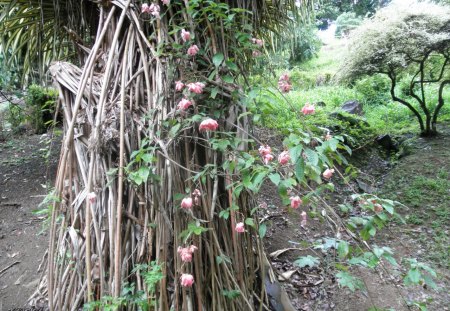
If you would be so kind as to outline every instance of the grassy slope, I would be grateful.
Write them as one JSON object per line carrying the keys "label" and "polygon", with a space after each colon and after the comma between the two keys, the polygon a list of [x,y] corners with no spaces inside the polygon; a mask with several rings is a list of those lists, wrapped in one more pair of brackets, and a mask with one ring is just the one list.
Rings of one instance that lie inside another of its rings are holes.
{"label": "grassy slope", "polygon": [[[345,40],[334,40],[328,45],[324,45],[317,57],[305,63],[296,66],[287,71],[280,70],[276,72],[278,76],[285,71],[289,73],[294,90],[284,96],[289,103],[282,99],[280,94],[275,90],[277,78],[269,82],[256,76],[255,83],[265,86],[272,90],[274,95],[270,95],[271,99],[266,101],[270,103],[272,115],[265,118],[266,126],[282,130],[291,127],[300,127],[304,124],[331,127],[336,121],[327,117],[330,113],[337,111],[344,102],[350,100],[358,100],[363,104],[364,116],[371,127],[369,131],[370,136],[387,133],[394,134],[401,134],[419,131],[417,122],[412,113],[404,106],[391,100],[388,90],[389,85],[384,77],[368,78],[359,81],[353,88],[333,83],[333,76],[339,69],[339,63],[347,49]],[[307,101],[308,103],[324,102],[326,107],[317,107],[317,112],[314,116],[310,116],[305,120],[300,120],[295,115]],[[439,122],[450,121],[450,88],[446,88],[445,96],[447,104],[442,108]],[[430,99],[436,94],[435,90],[430,89],[427,95]]]}

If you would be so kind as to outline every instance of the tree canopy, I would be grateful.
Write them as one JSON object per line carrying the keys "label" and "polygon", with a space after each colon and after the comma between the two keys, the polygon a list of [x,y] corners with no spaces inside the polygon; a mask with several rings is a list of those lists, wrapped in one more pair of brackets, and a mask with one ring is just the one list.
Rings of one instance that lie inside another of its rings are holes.
{"label": "tree canopy", "polygon": [[[408,107],[418,119],[423,134],[430,134],[436,132],[435,125],[439,111],[443,104],[442,92],[444,87],[449,84],[450,75],[446,70],[450,56],[450,7],[431,3],[410,3],[409,5],[403,4],[394,4],[382,9],[371,19],[362,24],[353,34],[349,44],[348,53],[340,69],[337,79],[343,81],[352,81],[364,75],[383,74],[388,75],[392,82],[391,93],[392,98]],[[409,96],[420,105],[418,109],[406,99],[399,98],[395,91],[395,87],[400,78],[406,75],[410,75]],[[433,112],[427,103],[425,92],[425,87],[432,83],[439,83],[438,104]]]}

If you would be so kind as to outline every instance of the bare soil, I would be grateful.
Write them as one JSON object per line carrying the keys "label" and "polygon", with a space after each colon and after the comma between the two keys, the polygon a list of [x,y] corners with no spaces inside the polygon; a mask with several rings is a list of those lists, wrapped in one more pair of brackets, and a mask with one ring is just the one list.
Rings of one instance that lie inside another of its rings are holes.
{"label": "bare soil", "polygon": [[26,306],[27,300],[36,289],[41,275],[46,269],[40,265],[47,248],[47,230],[43,229],[44,217],[33,213],[49,191],[48,187],[55,173],[58,153],[59,151],[57,147],[52,148],[51,156],[46,160],[45,156],[48,146],[44,141],[46,137],[38,135],[24,135],[0,143],[0,311],[15,310]]}
{"label": "bare soil", "polygon": [[[405,286],[402,279],[407,272],[406,266],[393,267],[385,262],[380,267],[373,270],[368,268],[352,268],[349,272],[362,279],[365,289],[353,292],[339,286],[335,278],[336,272],[337,250],[333,248],[326,252],[310,247],[314,242],[326,238],[336,238],[336,233],[322,217],[310,218],[306,227],[302,227],[300,214],[302,210],[310,212],[314,209],[320,212],[322,207],[303,206],[298,210],[288,212],[279,199],[276,187],[266,184],[258,198],[259,204],[267,204],[268,208],[265,216],[270,226],[265,239],[265,245],[268,253],[289,249],[278,256],[272,256],[272,263],[278,274],[281,283],[287,291],[296,310],[337,310],[341,311],[386,310],[420,310],[414,303],[425,303],[427,310],[450,310],[450,274],[447,266],[442,266],[442,260],[448,262],[449,250],[448,244],[442,246],[441,261],[430,260],[427,254],[436,247],[435,230],[443,230],[446,237],[450,228],[450,221],[446,221],[450,212],[450,188],[444,197],[436,198],[442,206],[446,206],[444,222],[431,231],[431,223],[437,219],[431,215],[430,220],[419,225],[392,222],[373,239],[368,241],[369,245],[388,246],[392,248],[397,262],[402,262],[402,258],[416,258],[432,267],[437,273],[437,290],[424,286]],[[356,192],[363,192],[361,186],[377,194],[381,197],[397,199],[402,198],[400,183],[410,184],[415,176],[429,175],[435,177],[438,170],[445,176],[450,176],[450,129],[446,127],[441,129],[442,135],[429,139],[414,137],[409,146],[408,154],[394,163],[386,152],[373,146],[369,146],[352,157],[351,161],[360,171],[358,179],[346,184],[336,178],[332,180],[336,188],[334,193],[323,194],[323,198],[338,212],[338,204],[351,202],[350,195]],[[300,268],[293,263],[297,258],[309,255],[320,258],[320,266],[312,268]],[[269,132],[263,131],[260,135],[263,142],[270,142],[271,146],[282,148],[280,137],[275,137]],[[418,212],[413,208],[397,210],[405,218]],[[432,215],[433,203],[423,201],[424,214]],[[342,229],[339,238],[350,242],[351,238]],[[281,275],[289,272],[294,273],[285,281]],[[396,192],[394,196],[385,191]],[[420,243],[418,237],[421,233]]]}

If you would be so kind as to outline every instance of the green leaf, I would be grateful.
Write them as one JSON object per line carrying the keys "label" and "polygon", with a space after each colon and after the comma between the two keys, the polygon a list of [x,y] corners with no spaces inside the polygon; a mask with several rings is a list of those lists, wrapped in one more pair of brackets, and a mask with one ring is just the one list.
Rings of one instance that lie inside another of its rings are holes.
{"label": "green leaf", "polygon": [[226,66],[231,70],[237,72],[239,70],[237,65],[233,62],[228,60],[226,62]]}
{"label": "green leaf", "polygon": [[337,248],[338,252],[340,258],[345,258],[349,253],[349,246],[348,242],[344,241],[340,241]]}
{"label": "green leaf", "polygon": [[318,154],[314,151],[310,149],[305,149],[304,151],[307,157],[309,162],[314,166],[317,166],[319,161],[319,159]]}
{"label": "green leaf", "polygon": [[210,96],[210,98],[215,99],[219,91],[219,88],[218,87],[214,87],[211,91]]}
{"label": "green leaf", "polygon": [[299,145],[296,146],[290,149],[289,150],[290,155],[291,159],[295,164],[300,157],[302,152],[302,150],[303,146],[299,144]]}
{"label": "green leaf", "polygon": [[412,283],[413,284],[419,284],[419,282],[421,278],[421,274],[418,268],[413,268],[409,270],[406,277],[408,281]]}
{"label": "green leaf", "polygon": [[255,226],[254,220],[251,218],[246,218],[245,220],[245,224],[250,226],[254,228]]}
{"label": "green leaf", "polygon": [[260,224],[258,231],[259,235],[259,236],[261,239],[265,237],[267,230],[267,225],[264,223]]}
{"label": "green leaf", "polygon": [[181,127],[181,123],[178,123],[171,127],[171,128],[169,132],[169,137],[174,138],[178,132]]}
{"label": "green leaf", "polygon": [[272,182],[274,184],[275,184],[277,187],[281,179],[281,176],[277,173],[273,173],[275,174],[271,174],[270,173],[269,178]]}
{"label": "green leaf", "polygon": [[224,57],[223,53],[219,53],[215,55],[214,54],[212,61],[213,59],[213,63],[216,67],[220,67],[218,66],[223,62],[224,58]]}
{"label": "green leaf", "polygon": [[230,75],[224,75],[226,76],[222,76],[222,80],[227,83],[232,83],[234,82],[234,78]]}
{"label": "green leaf", "polygon": [[305,163],[302,157],[299,157],[295,165],[295,173],[296,177],[299,182],[303,181],[304,176],[305,172]]}
{"label": "green leaf", "polygon": [[308,256],[299,257],[295,262],[293,263],[301,268],[308,266],[312,268],[320,263],[320,261],[318,257],[316,257],[308,255]]}
{"label": "green leaf", "polygon": [[336,277],[338,282],[340,286],[349,288],[353,293],[356,289],[360,289],[364,288],[363,282],[349,273],[344,271],[340,271],[340,272],[336,274]]}

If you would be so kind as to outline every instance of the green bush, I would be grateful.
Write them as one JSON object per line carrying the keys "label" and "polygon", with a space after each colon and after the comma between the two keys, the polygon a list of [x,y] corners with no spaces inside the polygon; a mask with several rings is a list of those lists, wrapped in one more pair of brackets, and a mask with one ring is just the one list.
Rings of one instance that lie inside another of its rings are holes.
{"label": "green bush", "polygon": [[387,103],[391,101],[390,90],[390,82],[388,78],[382,75],[375,75],[371,77],[366,77],[359,80],[355,82],[354,89],[359,93],[363,95],[364,99],[364,103],[370,105],[376,105],[383,104]]}
{"label": "green bush", "polygon": [[336,21],[336,31],[335,33],[336,37],[342,37],[348,35],[350,31],[356,28],[362,23],[362,19],[361,18],[356,16],[357,15],[353,12],[345,12],[338,17]]}
{"label": "green bush", "polygon": [[55,110],[55,106],[57,94],[56,91],[50,88],[44,88],[40,86],[36,85],[31,85],[28,89],[25,97],[26,109],[26,119],[30,125],[34,132],[39,134],[45,132],[52,123]]}

